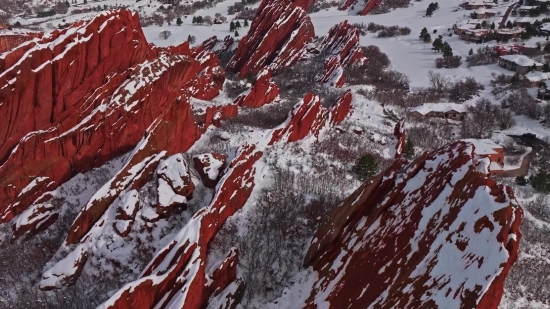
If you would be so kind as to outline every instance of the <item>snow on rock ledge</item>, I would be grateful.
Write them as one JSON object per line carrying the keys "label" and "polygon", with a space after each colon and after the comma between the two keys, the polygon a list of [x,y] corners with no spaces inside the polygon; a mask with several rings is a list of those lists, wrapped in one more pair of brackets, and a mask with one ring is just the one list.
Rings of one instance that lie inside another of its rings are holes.
{"label": "snow on rock ledge", "polygon": [[401,158],[383,173],[368,180],[332,212],[332,220],[327,221],[317,232],[307,253],[304,263],[317,271],[318,277],[304,308],[340,308],[421,308],[425,306],[432,308],[454,308],[496,309],[502,296],[504,280],[517,257],[520,237],[519,226],[523,216],[522,209],[517,203],[511,188],[498,184],[487,175],[476,171],[472,143],[456,142],[423,156],[409,164]]}
{"label": "snow on rock ledge", "polygon": [[[206,263],[209,243],[222,226],[226,220],[242,207],[250,195],[254,187],[255,168],[253,164],[261,158],[262,152],[254,145],[246,145],[240,147],[235,159],[231,162],[226,173],[221,180],[215,195],[210,205],[198,211],[164,248],[159,251],[142,273],[139,279],[127,284],[97,309],[114,309],[131,308],[135,309],[164,308],[206,308],[211,296],[227,295],[228,299],[242,294],[242,287],[235,286],[237,258],[236,250],[231,250],[219,267],[212,272],[206,271]],[[217,298],[213,299],[218,303],[228,303]]]}
{"label": "snow on rock ledge", "polygon": [[225,155],[217,153],[209,153],[205,154],[197,155],[193,157],[193,161],[196,169],[200,176],[202,181],[206,187],[210,188],[214,188],[218,182],[221,177],[221,173],[226,166],[226,161],[227,157]]}
{"label": "snow on rock ledge", "polygon": [[260,107],[275,100],[279,94],[279,88],[276,83],[270,81],[272,74],[269,68],[264,69],[258,74],[257,79],[250,90],[240,95],[234,100],[234,104],[241,106],[252,107]]}
{"label": "snow on rock ledge", "polygon": [[236,53],[227,66],[228,70],[239,74],[242,79],[250,72],[256,74],[268,65],[276,73],[282,69],[291,66],[301,59],[307,51],[306,46],[314,36],[314,29],[310,18],[307,13],[307,9],[312,0],[293,1],[289,0],[263,0],[258,9],[258,13],[251,25],[248,34],[240,41]]}

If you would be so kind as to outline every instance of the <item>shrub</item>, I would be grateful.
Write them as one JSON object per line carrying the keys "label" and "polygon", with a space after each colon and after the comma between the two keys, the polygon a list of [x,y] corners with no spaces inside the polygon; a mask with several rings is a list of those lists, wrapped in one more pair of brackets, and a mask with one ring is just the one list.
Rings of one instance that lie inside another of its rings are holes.
{"label": "shrub", "polygon": [[436,59],[436,67],[439,68],[457,68],[461,66],[462,62],[461,59],[463,58],[460,56],[450,56],[448,57],[441,57]]}
{"label": "shrub", "polygon": [[498,55],[494,49],[489,47],[489,46],[484,47],[486,48],[478,48],[477,52],[474,55],[473,51],[467,58],[466,56],[466,61],[468,65],[468,67],[475,66],[479,66],[492,64],[497,63],[498,59]]}
{"label": "shrub", "polygon": [[449,97],[452,101],[459,102],[463,102],[471,99],[475,96],[482,90],[484,89],[484,86],[476,81],[473,77],[468,77],[463,80],[458,81],[451,85],[449,89]]}
{"label": "shrub", "polygon": [[548,173],[544,171],[541,171],[536,174],[530,177],[529,182],[534,189],[538,192],[546,193],[550,193],[550,173]]}
{"label": "shrub", "polygon": [[159,37],[165,40],[169,38],[171,36],[171,32],[167,30],[166,30],[159,32]]}

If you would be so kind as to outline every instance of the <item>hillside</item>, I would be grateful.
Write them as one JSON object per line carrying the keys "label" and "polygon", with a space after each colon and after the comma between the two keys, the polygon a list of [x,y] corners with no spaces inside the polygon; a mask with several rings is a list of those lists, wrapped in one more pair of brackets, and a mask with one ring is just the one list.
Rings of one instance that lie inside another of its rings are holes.
{"label": "hillside", "polygon": [[[458,0],[435,4],[389,0],[351,1],[278,0],[250,1],[105,1],[67,4],[41,1],[16,9],[12,0],[5,3],[7,28],[0,31],[0,199],[0,274],[0,308],[310,308],[462,308],[483,309],[550,308],[550,262],[545,257],[550,247],[550,128],[550,106],[544,99],[548,44],[539,28],[534,36],[496,42],[500,22],[509,18],[517,3],[503,2],[489,5],[496,15],[480,18]],[[524,73],[510,71],[501,59],[520,59],[530,64]],[[488,32],[477,45],[463,27]],[[497,51],[509,49],[513,57],[499,58]]]}

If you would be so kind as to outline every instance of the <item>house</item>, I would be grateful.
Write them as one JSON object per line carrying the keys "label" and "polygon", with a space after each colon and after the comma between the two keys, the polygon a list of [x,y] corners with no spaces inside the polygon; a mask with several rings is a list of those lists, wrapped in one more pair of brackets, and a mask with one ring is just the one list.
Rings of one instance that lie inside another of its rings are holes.
{"label": "house", "polygon": [[520,37],[524,30],[520,28],[515,28],[513,29],[495,29],[494,34],[495,32],[496,39],[500,41],[508,41],[508,40]]}
{"label": "house", "polygon": [[525,42],[524,45],[515,44],[507,45],[500,45],[500,44],[495,47],[498,56],[501,56],[511,54],[521,54],[525,55],[534,54],[538,51],[538,46],[536,45],[525,45]]}
{"label": "house", "polygon": [[496,16],[496,12],[494,10],[483,8],[478,8],[480,9],[476,9],[471,15],[472,18],[475,19],[481,19],[488,18]]}
{"label": "house", "polygon": [[535,61],[527,56],[521,55],[514,55],[510,54],[508,55],[500,56],[499,61],[499,65],[504,68],[511,71],[516,72],[523,75],[527,73],[534,68],[538,70],[542,69],[543,64]]}
{"label": "house", "polygon": [[549,22],[541,24],[538,28],[538,30],[545,35],[550,35],[550,24]]}
{"label": "house", "polygon": [[467,10],[473,10],[481,8],[486,6],[485,5],[484,2],[480,1],[472,1],[468,2],[464,2],[459,6],[461,6]]}
{"label": "house", "polygon": [[439,118],[459,121],[464,119],[466,115],[467,110],[465,105],[461,104],[451,103],[426,103],[422,105],[412,108],[409,112],[412,116],[419,119],[430,118]]}
{"label": "house", "polygon": [[489,33],[489,29],[475,29],[471,30],[468,30],[463,33],[458,37],[463,40],[469,42],[481,43],[487,37]]}
{"label": "house", "polygon": [[535,18],[527,17],[517,17],[519,18],[515,18],[515,19],[513,22],[515,26],[524,28],[528,26],[533,24],[536,20]]}
{"label": "house", "polygon": [[475,29],[478,24],[477,22],[475,23],[467,23],[459,25],[454,28],[454,32],[455,34],[460,36],[460,35],[469,30],[471,30]]}
{"label": "house", "polygon": [[525,75],[525,77],[529,82],[529,86],[532,87],[536,87],[542,83],[540,82],[547,81],[550,77],[550,73],[543,72],[537,71],[531,71]]}
{"label": "house", "polygon": [[489,9],[493,8],[497,6],[498,5],[493,2],[489,2],[485,1],[484,3],[484,7]]}
{"label": "house", "polygon": [[502,146],[497,144],[489,139],[464,139],[463,141],[471,143],[474,145],[474,155],[478,156],[478,158],[488,158],[490,163],[489,170],[491,175],[503,175],[504,155],[504,150]]}
{"label": "house", "polygon": [[526,15],[530,13],[530,11],[538,8],[538,6],[522,6],[518,8],[517,7],[517,12],[521,15]]}

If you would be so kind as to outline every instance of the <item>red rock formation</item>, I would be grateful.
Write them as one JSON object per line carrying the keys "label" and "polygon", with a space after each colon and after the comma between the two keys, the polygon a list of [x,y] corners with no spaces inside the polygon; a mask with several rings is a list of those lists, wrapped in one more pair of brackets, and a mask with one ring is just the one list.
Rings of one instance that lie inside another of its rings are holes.
{"label": "red rock formation", "polygon": [[200,176],[202,181],[205,186],[214,189],[222,175],[222,171],[226,168],[226,161],[227,157],[225,155],[217,153],[208,153],[206,154],[197,155],[193,157],[193,161],[196,169]]}
{"label": "red rock formation", "polygon": [[301,102],[297,104],[285,122],[277,128],[272,131],[269,145],[279,142],[287,142],[289,143],[304,139],[308,136],[313,136],[317,137],[323,128],[339,124],[350,113],[351,107],[351,92],[347,91],[337,103],[328,110],[321,106],[321,102],[319,97],[309,93],[306,96]]}
{"label": "red rock formation", "polygon": [[320,97],[312,94],[308,93],[304,99],[299,103],[296,106],[285,123],[273,131],[269,145],[279,141],[286,142],[294,142],[302,139],[310,135],[318,136],[320,130],[323,126],[327,112],[321,105]]}
{"label": "red rock formation", "polygon": [[276,83],[270,82],[271,76],[271,70],[265,69],[258,74],[257,79],[250,90],[240,95],[235,99],[233,103],[240,106],[253,107],[260,107],[275,100],[279,94],[279,88]]}
{"label": "red rock formation", "polygon": [[[60,30],[23,44],[4,54],[0,62],[3,71],[0,75],[0,81],[4,86],[0,90],[0,118],[6,125],[0,127],[0,222],[6,222],[23,211],[45,192],[53,189],[78,173],[103,164],[107,161],[134,148],[150,125],[169,114],[177,98],[183,94],[209,100],[219,93],[225,76],[215,55],[208,51],[190,50],[187,43],[165,49],[157,48],[147,43],[139,25],[138,14],[122,10],[101,14],[89,21],[78,23],[66,29]],[[197,137],[194,129],[185,134],[187,139],[194,141]],[[36,179],[48,178],[48,186],[37,185]],[[23,224],[18,235],[31,226]],[[184,55],[172,54],[185,51]]]}
{"label": "red rock formation", "polygon": [[404,160],[398,160],[383,173],[368,180],[337,208],[332,213],[332,220],[326,222],[317,232],[305,258],[305,266],[313,266],[319,277],[313,288],[304,308],[318,308],[322,302],[324,308],[363,308],[367,307],[386,308],[457,308],[496,309],[502,296],[504,279],[517,256],[518,243],[521,238],[519,227],[522,217],[522,211],[509,187],[498,184],[486,174],[476,172],[473,145],[465,142],[456,142],[421,157],[409,164]]}
{"label": "red rock formation", "polygon": [[230,164],[227,172],[221,181],[214,199],[210,205],[200,210],[165,248],[160,251],[142,273],[139,279],[127,285],[116,293],[107,301],[97,308],[136,309],[163,308],[169,304],[178,308],[206,308],[211,295],[223,295],[228,298],[238,296],[238,287],[230,283],[235,281],[237,252],[232,250],[221,264],[210,274],[206,269],[206,263],[209,242],[222,226],[226,219],[232,215],[244,205],[254,186],[255,169],[253,165],[263,154],[253,145],[244,145],[239,150],[237,156]]}
{"label": "red rock formation", "polygon": [[339,10],[346,10],[353,5],[356,1],[357,0],[343,0],[343,1],[339,7]]}
{"label": "red rock formation", "polygon": [[223,41],[218,40],[216,36],[214,36],[206,40],[201,44],[203,45],[205,49],[213,52],[219,57],[221,57],[234,48],[235,41],[233,37],[229,35],[225,37]]}
{"label": "red rock formation", "polygon": [[7,32],[3,30],[0,34],[0,53],[3,53],[12,49],[22,44],[23,43],[42,36],[42,33],[34,32],[28,32],[18,33],[20,32],[15,33],[10,31]]}
{"label": "red rock formation", "polygon": [[291,66],[301,59],[306,52],[306,45],[314,36],[314,30],[310,19],[306,12],[311,0],[294,1],[288,0],[263,0],[258,10],[258,14],[252,23],[249,32],[240,42],[236,52],[226,68],[233,72],[238,72],[240,77],[244,78],[250,72],[256,74],[268,65],[276,73],[286,67]]}
{"label": "red rock formation", "polygon": [[366,3],[365,7],[359,12],[359,15],[363,15],[362,16],[366,15],[381,4],[382,0],[367,0]]}
{"label": "red rock formation", "polygon": [[352,95],[350,90],[347,90],[342,96],[330,110],[330,124],[334,126],[339,124],[348,116],[349,116],[352,108],[351,104],[352,100]]}
{"label": "red rock formation", "polygon": [[404,125],[404,120],[400,120],[396,125],[394,129],[394,135],[396,139],[395,151],[394,158],[397,159],[401,158],[405,145],[406,141],[406,137]]}
{"label": "red rock formation", "polygon": [[325,74],[318,82],[326,83],[338,88],[344,85],[343,67],[356,64],[365,60],[361,47],[359,43],[360,37],[360,30],[350,25],[347,20],[332,27],[324,38],[319,47],[319,49],[328,51],[331,55],[325,63]]}

